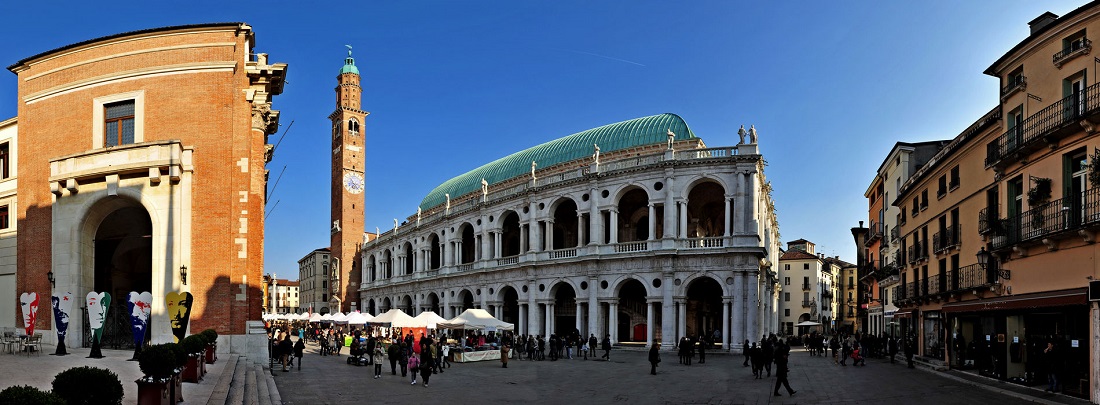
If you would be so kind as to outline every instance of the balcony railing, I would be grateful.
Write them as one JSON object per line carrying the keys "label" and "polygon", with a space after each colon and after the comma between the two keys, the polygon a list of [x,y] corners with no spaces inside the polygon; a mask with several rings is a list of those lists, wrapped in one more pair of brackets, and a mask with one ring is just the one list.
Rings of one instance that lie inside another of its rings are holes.
{"label": "balcony railing", "polygon": [[565,249],[553,250],[549,251],[549,255],[550,259],[555,259],[575,257],[577,256],[577,248],[571,248],[569,249]]}
{"label": "balcony railing", "polygon": [[648,249],[648,243],[643,241],[644,242],[631,242],[619,243],[615,245],[615,252],[618,253],[644,251]]}
{"label": "balcony railing", "polygon": [[1001,90],[1001,98],[1004,99],[1010,96],[1016,92],[1022,90],[1026,88],[1026,77],[1022,75],[1018,75],[1020,76],[1015,76],[1009,79],[1007,84]]}
{"label": "balcony railing", "polygon": [[1100,82],[1059,100],[1030,116],[987,145],[987,156],[985,162],[986,167],[1000,167],[1026,156],[1029,153],[1057,140],[1067,134],[1079,131],[1082,118],[1096,113],[1100,107]]}
{"label": "balcony railing", "polygon": [[1100,188],[1092,188],[1082,193],[1073,195],[1068,198],[1054,200],[1019,214],[1000,220],[1001,232],[996,232],[993,241],[993,249],[1000,249],[1007,248],[1019,243],[1046,238],[1056,234],[1069,233],[1082,227],[1100,224]]}
{"label": "balcony railing", "polygon": [[980,235],[992,233],[997,230],[997,222],[999,214],[999,205],[991,205],[979,211],[978,224],[978,231]]}
{"label": "balcony railing", "polygon": [[884,225],[880,222],[871,222],[869,229],[868,238],[867,243],[868,245],[879,239],[883,238]]}
{"label": "balcony railing", "polygon": [[805,282],[802,286],[802,290],[805,291],[810,291],[811,289],[811,285],[806,283]]}
{"label": "balcony railing", "polygon": [[1091,41],[1088,39],[1083,37],[1069,43],[1068,46],[1061,51],[1053,55],[1052,60],[1053,64],[1059,69],[1065,63],[1079,55],[1088,54],[1091,50]]}
{"label": "balcony railing", "polygon": [[717,248],[724,247],[725,238],[721,237],[708,237],[704,238],[698,238],[688,239],[686,248],[692,249],[703,248]]}
{"label": "balcony railing", "polygon": [[959,243],[959,233],[956,226],[946,227],[943,232],[938,232],[933,235],[933,251],[936,253],[940,253],[958,245]]}
{"label": "balcony railing", "polygon": [[805,300],[803,301],[802,302],[802,307],[811,308],[809,307],[814,307],[816,303],[813,301],[809,301]]}

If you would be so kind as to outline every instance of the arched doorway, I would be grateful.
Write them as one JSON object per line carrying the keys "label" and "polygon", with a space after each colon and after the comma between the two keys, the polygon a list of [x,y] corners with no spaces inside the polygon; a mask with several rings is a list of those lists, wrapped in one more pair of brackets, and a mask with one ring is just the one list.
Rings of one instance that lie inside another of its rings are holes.
{"label": "arched doorway", "polygon": [[[367,305],[367,312],[372,315],[379,315],[379,313],[377,309],[376,303],[374,299],[369,299]],[[327,313],[327,307],[325,310],[326,310]]]}
{"label": "arched doorway", "polygon": [[510,286],[506,286],[501,289],[502,305],[502,321],[511,323],[515,325],[517,329],[520,327],[519,322],[519,299],[518,292]]}
{"label": "arched doorway", "polygon": [[440,242],[438,237],[434,233],[430,237],[430,242],[431,250],[429,262],[430,266],[429,269],[438,269],[440,268],[441,248]]}
{"label": "arched doorway", "polygon": [[578,228],[579,228],[576,203],[572,199],[567,199],[557,206],[554,211],[553,238],[551,250],[570,248],[578,247]]}
{"label": "arched doorway", "polygon": [[692,238],[719,237],[724,235],[727,222],[725,216],[725,192],[721,185],[712,181],[707,181],[693,187],[688,195],[687,230],[687,235]]}
{"label": "arched doorway", "polygon": [[[94,291],[111,293],[112,298],[111,307],[108,311],[101,339],[103,348],[124,349],[133,349],[133,344],[128,305],[128,296],[131,291],[143,292],[148,291],[152,292],[152,223],[146,209],[135,203],[116,209],[105,216],[95,231],[94,243]],[[90,343],[90,329],[86,334],[85,342]],[[146,331],[153,329],[151,324]]]}
{"label": "arched doorway", "polygon": [[476,248],[474,232],[472,226],[468,224],[463,224],[461,231],[461,252],[460,250],[461,257],[460,264],[464,264],[473,263],[475,260],[475,254]]}
{"label": "arched doorway", "polygon": [[501,257],[508,257],[520,255],[521,241],[521,233],[518,213],[510,212],[503,217],[501,233]]}
{"label": "arched doorway", "polygon": [[444,315],[440,312],[439,301],[439,297],[434,292],[428,294],[425,299],[426,303],[424,307],[426,311],[433,312],[441,316]]}
{"label": "arched doorway", "polygon": [[572,286],[567,283],[562,282],[557,284],[553,294],[555,306],[554,311],[554,332],[561,336],[569,336],[580,332],[576,329],[576,293]]}
{"label": "arched doorway", "polygon": [[720,284],[711,277],[703,277],[692,281],[688,287],[686,297],[686,307],[685,331],[688,336],[697,336],[704,333],[709,337],[711,332],[722,327],[722,301],[723,291]]}
{"label": "arched doorway", "polygon": [[462,290],[459,294],[459,301],[461,302],[461,306],[458,312],[460,313],[466,310],[475,308],[474,303],[473,297],[472,293],[468,290]]}
{"label": "arched doorway", "polygon": [[646,289],[640,281],[633,279],[623,283],[618,294],[618,325],[616,325],[619,342],[645,342],[648,325],[646,323],[647,316]]}
{"label": "arched doorway", "polygon": [[413,273],[414,269],[414,259],[415,259],[412,246],[410,243],[405,243],[403,250],[404,258],[404,270],[402,274],[409,275]]}
{"label": "arched doorway", "polygon": [[[643,241],[648,239],[650,234],[649,225],[649,210],[648,206],[649,198],[644,189],[636,188],[624,193],[619,202],[619,242]],[[658,221],[658,225],[662,222]]]}
{"label": "arched doorway", "polygon": [[414,311],[412,298],[408,295],[405,295],[402,300],[401,308],[400,309],[410,316],[418,315]]}

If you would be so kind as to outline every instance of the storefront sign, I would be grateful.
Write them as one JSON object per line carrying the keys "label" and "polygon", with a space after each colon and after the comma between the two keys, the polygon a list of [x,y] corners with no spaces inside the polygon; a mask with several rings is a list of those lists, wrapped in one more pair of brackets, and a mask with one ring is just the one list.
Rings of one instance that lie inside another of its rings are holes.
{"label": "storefront sign", "polygon": [[1071,340],[1071,347],[1076,348],[1080,347],[1079,346],[1079,341],[1077,340]]}
{"label": "storefront sign", "polygon": [[1018,336],[1014,336],[1013,339],[1013,343],[1019,343],[1019,338]]}

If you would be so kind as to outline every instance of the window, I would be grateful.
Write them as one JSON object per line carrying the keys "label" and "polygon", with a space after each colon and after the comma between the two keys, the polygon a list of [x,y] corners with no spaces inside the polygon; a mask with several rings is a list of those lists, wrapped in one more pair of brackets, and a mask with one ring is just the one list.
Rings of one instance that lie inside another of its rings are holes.
{"label": "window", "polygon": [[9,210],[9,206],[5,205],[0,207],[0,229],[10,229]]}
{"label": "window", "polygon": [[322,296],[322,301],[328,301],[328,298],[327,293],[323,293]]}
{"label": "window", "polygon": [[939,177],[938,182],[937,195],[937,199],[942,199],[947,193],[947,179],[946,175]]}
{"label": "window", "polygon": [[359,125],[358,121],[353,118],[353,119],[349,120],[348,128],[348,132],[350,136],[358,136],[359,134],[360,125]]}
{"label": "window", "polygon": [[134,132],[135,112],[135,104],[134,100],[125,100],[104,105],[104,146],[107,147],[131,144],[135,142]]}
{"label": "window", "polygon": [[789,317],[790,315],[790,309],[784,309],[784,316]]}
{"label": "window", "polygon": [[785,292],[784,295],[784,300],[785,302],[789,302],[790,300],[790,294],[789,292]]}
{"label": "window", "polygon": [[919,211],[920,207],[920,201],[919,196],[913,198],[912,203],[912,209],[911,216],[916,217]]}
{"label": "window", "polygon": [[10,177],[10,147],[9,143],[5,142],[5,143],[0,144],[0,179],[6,179]]}
{"label": "window", "polygon": [[853,281],[853,277],[851,276],[848,277],[848,283],[850,289],[854,284]]}
{"label": "window", "polygon": [[785,277],[784,280],[784,285],[790,285],[790,277]]}
{"label": "window", "polygon": [[959,166],[954,166],[950,171],[950,177],[948,186],[950,190],[954,190],[960,186],[960,177]]}
{"label": "window", "polygon": [[1074,34],[1063,39],[1063,51],[1073,51],[1081,49],[1085,47],[1087,41],[1085,37],[1085,30],[1082,30]]}
{"label": "window", "polygon": [[804,263],[804,270],[808,270],[810,267],[809,268],[809,263]]}
{"label": "window", "polygon": [[925,189],[921,191],[921,200],[920,209],[923,210],[928,208],[928,191],[929,190]]}
{"label": "window", "polygon": [[785,270],[790,270],[790,264],[785,264],[784,267],[785,265]]}

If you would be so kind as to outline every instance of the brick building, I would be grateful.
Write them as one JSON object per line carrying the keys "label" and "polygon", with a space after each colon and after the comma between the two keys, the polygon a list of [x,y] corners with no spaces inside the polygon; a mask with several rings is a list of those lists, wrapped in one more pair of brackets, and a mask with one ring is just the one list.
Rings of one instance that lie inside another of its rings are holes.
{"label": "brick building", "polygon": [[[149,291],[153,293],[152,340],[155,344],[172,339],[162,299],[170,291],[187,291],[194,295],[190,332],[212,328],[224,335],[244,335],[247,321],[260,319],[267,164],[272,151],[266,137],[278,128],[279,112],[271,109],[272,97],[282,93],[286,64],[268,64],[266,54],[252,54],[256,39],[249,24],[219,23],[169,27],[124,33],[73,44],[22,59],[9,67],[18,80],[18,116],[11,122],[13,170],[19,177],[15,195],[4,201],[23,232],[16,232],[16,248],[0,250],[1,262],[14,261],[14,295],[2,290],[3,298],[34,290],[46,300],[52,291],[71,292],[81,301],[89,291],[110,292],[116,303],[110,312],[118,314],[128,291]],[[44,300],[36,325],[48,342],[55,340],[49,306]],[[80,345],[84,318],[73,313],[67,345]],[[10,312],[7,302],[0,309],[0,326],[21,325],[17,309]],[[6,270],[0,270],[0,288],[11,289],[3,279]]]}

